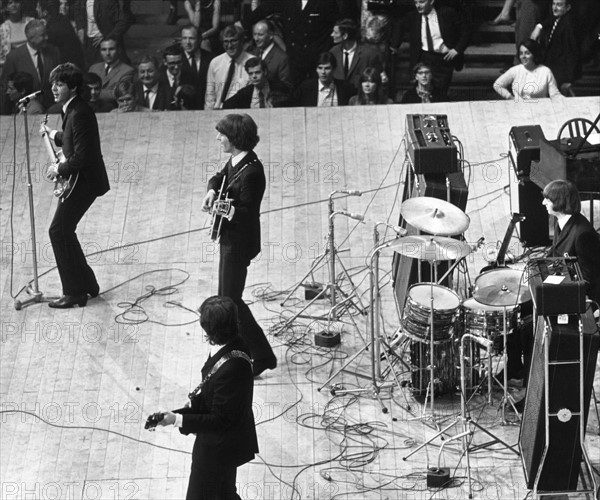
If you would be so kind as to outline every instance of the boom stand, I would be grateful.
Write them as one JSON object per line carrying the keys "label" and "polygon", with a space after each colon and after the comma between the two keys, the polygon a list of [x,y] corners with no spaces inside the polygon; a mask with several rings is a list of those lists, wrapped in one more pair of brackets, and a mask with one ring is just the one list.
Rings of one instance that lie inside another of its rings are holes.
{"label": "boom stand", "polygon": [[26,106],[28,101],[24,101],[21,105],[24,119],[26,154],[27,177],[29,209],[31,233],[33,269],[33,283],[27,286],[26,291],[31,297],[25,300],[15,299],[14,305],[16,310],[20,310],[25,307],[33,303],[40,303],[45,301],[43,293],[39,289],[39,280],[37,256],[37,249],[35,227],[35,221],[33,195],[33,191],[31,173],[29,136],[27,112]]}
{"label": "boom stand", "polygon": [[[303,317],[331,320],[336,320],[342,316],[341,310],[348,309],[350,303],[357,309],[360,314],[365,314],[366,310],[357,292],[356,287],[346,268],[338,255],[341,251],[335,248],[334,223],[334,217],[339,214],[352,218],[362,220],[361,216],[342,211],[334,211],[334,196],[341,191],[334,191],[329,194],[328,213],[328,225],[327,246],[323,253],[315,259],[309,270],[284,299],[279,305],[283,306],[291,297],[308,277],[313,275],[314,271],[319,268],[324,259],[328,259],[329,283],[296,314],[283,324],[273,335],[277,335],[286,329],[298,318]],[[330,310],[328,314],[317,316],[303,314],[308,308],[325,295],[329,290]],[[345,293],[336,282],[336,258],[345,277],[351,285],[353,291],[349,294]],[[338,292],[344,299],[338,303],[337,296]],[[359,304],[351,302],[355,297]],[[352,321],[359,330],[351,315]]]}

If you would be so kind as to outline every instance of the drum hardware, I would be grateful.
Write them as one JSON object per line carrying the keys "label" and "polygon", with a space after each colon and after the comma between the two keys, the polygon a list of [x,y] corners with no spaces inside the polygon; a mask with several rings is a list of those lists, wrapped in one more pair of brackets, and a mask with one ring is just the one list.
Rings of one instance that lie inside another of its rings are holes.
{"label": "drum hardware", "polygon": [[405,200],[401,206],[401,214],[408,223],[421,231],[438,236],[451,236],[464,233],[468,228],[470,221],[469,217],[459,208],[447,201],[432,197],[421,196]]}
{"label": "drum hardware", "polygon": [[[328,320],[328,331],[331,321],[339,319],[351,306],[362,315],[366,315],[366,310],[349,273],[343,262],[339,257],[339,253],[349,251],[349,249],[340,250],[335,247],[334,221],[335,215],[342,215],[362,221],[362,215],[350,213],[344,210],[334,211],[334,200],[338,194],[350,196],[361,196],[363,192],[352,190],[338,190],[330,192],[328,206],[328,225],[327,244],[323,252],[313,260],[310,268],[300,281],[292,289],[279,305],[283,306],[302,285],[310,275],[314,284],[314,272],[326,263],[329,273],[329,281],[301,310],[282,325],[274,334],[276,336],[286,329],[298,318],[307,318]],[[330,309],[327,315],[319,315],[319,316],[304,314],[315,302],[326,297],[330,299]],[[336,281],[336,261],[342,269],[342,273],[352,288],[352,292],[348,294],[342,290]],[[360,331],[351,313],[350,318],[358,332]],[[343,298],[340,303],[338,300],[338,295]]]}
{"label": "drum hardware", "polygon": [[504,366],[502,383],[493,375],[493,380],[503,389],[503,396],[500,405],[502,412],[502,425],[509,425],[505,415],[507,403],[511,405],[520,422],[520,416],[515,406],[515,402],[512,396],[508,391],[507,347],[507,307],[512,306],[513,310],[518,305],[531,299],[528,288],[522,286],[523,273],[517,270],[505,268],[499,268],[482,274],[476,278],[473,298],[479,302],[491,306],[502,307],[503,315],[503,326],[502,330],[504,345],[502,360]]}

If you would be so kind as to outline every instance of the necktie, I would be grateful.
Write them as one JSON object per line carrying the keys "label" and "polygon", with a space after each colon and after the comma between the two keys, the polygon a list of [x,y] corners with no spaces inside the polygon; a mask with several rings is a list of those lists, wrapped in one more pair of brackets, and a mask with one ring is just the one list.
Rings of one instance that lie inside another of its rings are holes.
{"label": "necktie", "polygon": [[557,18],[554,23],[550,33],[548,37],[548,45],[550,44],[553,34],[556,28],[560,18]]}
{"label": "necktie", "polygon": [[349,53],[348,51],[344,51],[344,77],[347,78],[349,69]]}
{"label": "necktie", "polygon": [[260,108],[265,108],[265,97],[262,89],[258,89],[259,107]]}
{"label": "necktie", "polygon": [[259,59],[261,59],[262,61],[263,57],[263,50],[259,50]]}
{"label": "necktie", "polygon": [[36,54],[37,62],[37,67],[40,79],[40,83],[41,81],[43,84],[44,78],[44,70],[43,57],[41,51],[38,50]]}
{"label": "necktie", "polygon": [[423,16],[425,17],[426,25],[426,31],[427,51],[430,52],[434,52],[433,41],[429,23],[428,20],[428,16]]}
{"label": "necktie", "polygon": [[145,89],[144,92],[144,105],[146,108],[150,108],[149,94],[151,90],[149,89]]}
{"label": "necktie", "polygon": [[110,70],[110,66],[108,65],[106,65],[105,68],[105,76],[108,76]]}
{"label": "necktie", "polygon": [[232,81],[235,68],[235,61],[236,60],[232,59],[231,60],[228,72],[221,97],[221,102],[225,102]]}

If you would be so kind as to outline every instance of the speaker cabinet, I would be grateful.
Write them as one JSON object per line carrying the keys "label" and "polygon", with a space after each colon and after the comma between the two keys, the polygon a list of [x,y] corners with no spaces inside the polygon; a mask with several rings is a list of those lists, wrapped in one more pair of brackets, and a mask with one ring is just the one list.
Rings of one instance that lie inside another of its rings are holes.
{"label": "speaker cabinet", "polygon": [[[589,407],[599,344],[599,337],[592,313],[588,310],[584,315],[569,315],[569,324],[558,324],[556,316],[538,316],[526,397],[519,438],[519,444],[527,487],[532,490],[539,472],[538,491],[576,491],[583,453],[580,445],[580,368],[578,363],[552,364],[553,362],[576,361],[580,358],[579,327],[579,317],[582,321],[584,336],[584,405],[583,411],[585,429]],[[548,440],[546,440],[545,396],[546,391],[544,374],[545,358],[545,337],[549,341],[548,370],[549,417]]]}
{"label": "speaker cabinet", "polygon": [[517,223],[519,238],[524,247],[545,246],[551,244],[550,235],[550,225],[548,212],[542,203],[543,199],[542,190],[537,184],[531,181],[529,177],[518,179],[512,172],[509,176],[510,198],[510,207],[511,213],[520,213],[525,216],[525,220]]}

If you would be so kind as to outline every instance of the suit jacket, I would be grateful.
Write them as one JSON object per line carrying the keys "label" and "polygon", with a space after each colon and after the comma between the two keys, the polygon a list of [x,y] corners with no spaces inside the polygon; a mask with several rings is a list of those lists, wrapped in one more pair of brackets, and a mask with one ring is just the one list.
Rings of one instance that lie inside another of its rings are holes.
{"label": "suit jacket", "polygon": [[[177,89],[177,87],[171,85],[169,79],[167,75],[167,70],[166,66],[162,66],[159,70],[160,77],[159,78],[163,86],[167,89],[169,97],[169,105],[168,110],[177,110],[180,108],[175,105],[175,92]],[[179,79],[179,86],[184,85],[195,85],[191,75],[189,73],[185,73],[181,72]]]}
{"label": "suit jacket", "polygon": [[[225,101],[222,109],[249,109],[251,106],[254,86],[248,85],[236,93],[236,94]],[[269,88],[272,107],[285,107],[288,103],[290,95],[289,92],[289,88],[281,83],[275,82],[269,82]]]}
{"label": "suit jacket", "polygon": [[553,16],[543,22],[540,40],[542,46],[545,50],[543,62],[546,66],[550,68],[556,80],[559,87],[564,83],[571,83],[577,80],[581,75],[582,70],[580,45],[575,28],[573,24],[573,18],[570,11],[559,20],[549,42],[548,39],[553,27],[555,19]]}
{"label": "suit jacket", "polygon": [[218,193],[220,189],[223,177],[226,176],[226,181],[228,197],[233,199],[233,205],[236,211],[231,221],[224,219],[221,229],[220,245],[231,251],[239,252],[239,256],[251,260],[261,251],[260,207],[266,186],[264,169],[255,152],[251,151],[233,168],[229,160],[224,168],[208,181],[208,190],[213,189]]}
{"label": "suit jacket", "polygon": [[196,109],[204,110],[204,105],[206,89],[207,74],[210,62],[213,57],[211,53],[203,49],[198,49],[196,54],[200,53],[200,64],[198,72],[190,66],[187,56],[184,56],[183,60],[182,69],[181,71],[190,77],[197,92],[197,104]]}
{"label": "suit jacket", "polygon": [[42,90],[43,94],[41,98],[44,107],[48,107],[54,103],[53,95],[49,81],[49,76],[51,72],[61,61],[59,50],[54,46],[47,44],[42,51],[42,55],[44,63],[44,70],[43,79],[40,81],[40,76],[28,51],[27,44],[25,44],[11,51],[8,55],[3,69],[2,78],[5,87],[8,76],[14,72],[19,71],[23,71],[32,75],[34,80],[33,91]]}
{"label": "suit jacket", "polygon": [[[270,81],[280,83],[291,89],[293,85],[290,74],[289,56],[275,43],[263,59],[268,69],[268,77]],[[256,47],[249,51],[252,55],[259,56],[259,51]]]}
{"label": "suit jacket", "polygon": [[[170,91],[168,86],[159,78],[156,98],[150,110],[159,111],[171,109]],[[137,104],[140,106],[145,107],[144,96],[144,85],[140,82],[135,82],[135,88],[137,96]]]}
{"label": "suit jacket", "polygon": [[344,71],[344,57],[342,44],[341,43],[334,46],[330,51],[335,56],[337,63],[336,67],[333,72],[334,79],[345,80],[353,85],[357,92],[360,90],[360,78],[366,67],[375,67],[380,73],[383,69],[383,57],[380,50],[376,46],[362,43],[358,43],[348,71],[348,74],[345,78]]}
{"label": "suit jacket", "polygon": [[[458,53],[453,62],[456,70],[462,69],[464,62],[464,53],[469,43],[471,32],[470,26],[462,15],[457,11],[451,7],[441,6],[436,4],[435,8],[437,13],[440,31],[444,44],[450,49],[455,49]],[[421,26],[422,16],[415,10],[411,10],[402,21],[395,26],[394,33],[392,39],[392,46],[397,47],[401,44],[401,40],[407,32],[410,46],[410,63],[412,67],[419,61],[421,52]]]}
{"label": "suit jacket", "polygon": [[[303,81],[296,90],[292,99],[293,105],[300,106],[318,106],[318,79],[314,78]],[[343,80],[334,79],[338,102],[338,106],[347,105],[351,96],[356,95],[356,91],[351,84]]]}
{"label": "suit jacket", "polygon": [[[422,101],[418,94],[415,85],[407,90],[403,95],[401,99],[401,104],[412,103],[422,103]],[[431,88],[431,102],[446,102],[450,100],[447,95],[436,87]]]}
{"label": "suit jacket", "polygon": [[[225,361],[202,386],[201,390],[191,401],[191,407],[182,408],[173,411],[183,415],[183,422],[179,432],[185,435],[196,433],[191,461],[204,464],[212,463],[216,466],[239,466],[252,460],[258,451],[258,444],[252,407],[253,389],[253,374],[251,364],[245,359],[237,357]],[[223,347],[213,356],[208,359],[202,369],[203,382],[217,361],[233,350],[244,351],[249,357],[249,352],[243,340],[239,337]]]}
{"label": "suit jacket", "polygon": [[58,16],[48,19],[46,24],[47,30],[48,42],[59,49],[61,57],[61,62],[70,62],[82,69],[85,67],[83,49],[80,41],[70,21],[66,16],[59,14]]}
{"label": "suit jacket", "polygon": [[89,71],[98,75],[102,80],[102,86],[100,94],[100,98],[110,102],[116,102],[114,94],[114,90],[121,78],[125,76],[134,74],[134,68],[119,60],[111,69],[107,76],[105,73],[105,63],[103,62],[96,63],[89,67]]}
{"label": "suit jacket", "polygon": [[[100,31],[104,37],[113,36],[121,41],[125,32],[129,29],[129,24],[120,7],[118,0],[95,0],[94,5],[94,17]],[[74,7],[74,14],[77,30],[83,29],[87,36],[87,19],[86,0],[76,0]]]}
{"label": "suit jacket", "polygon": [[600,301],[600,236],[588,220],[580,213],[576,213],[571,216],[560,233],[558,229],[558,222],[555,220],[553,244],[548,256],[561,257],[566,253],[577,258],[582,272],[583,277],[587,283],[586,290],[589,297],[596,301]]}
{"label": "suit jacket", "polygon": [[66,161],[58,167],[61,176],[67,177],[78,172],[79,178],[74,189],[86,189],[95,196],[103,196],[110,188],[101,150],[99,133],[96,117],[89,104],[77,95],[68,105],[62,124],[62,131],[58,131],[54,139],[57,146],[62,148]]}

